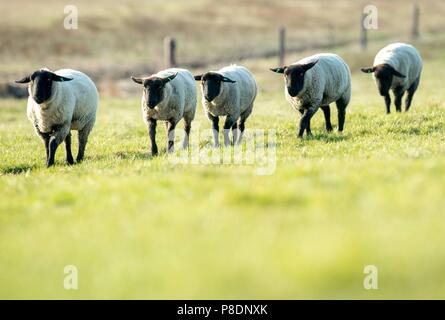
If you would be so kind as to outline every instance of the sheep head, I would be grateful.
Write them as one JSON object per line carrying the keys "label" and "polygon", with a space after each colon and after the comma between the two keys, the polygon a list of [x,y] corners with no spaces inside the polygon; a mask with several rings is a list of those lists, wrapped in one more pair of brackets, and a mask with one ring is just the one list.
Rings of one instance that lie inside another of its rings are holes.
{"label": "sheep head", "polygon": [[213,101],[221,92],[221,82],[232,83],[237,82],[216,72],[208,72],[203,74],[194,76],[195,80],[201,81],[204,98],[209,102]]}
{"label": "sheep head", "polygon": [[361,71],[365,73],[374,73],[374,74],[380,95],[385,96],[387,95],[391,86],[394,76],[402,78],[407,77],[396,70],[391,66],[387,64],[381,64],[376,66],[371,67],[367,67],[361,68]]}
{"label": "sheep head", "polygon": [[276,73],[284,74],[285,82],[288,93],[291,97],[295,97],[303,90],[304,86],[304,79],[305,73],[313,67],[314,67],[318,60],[303,64],[295,64],[288,66],[281,67],[275,68],[271,68],[270,70]]}
{"label": "sheep head", "polygon": [[137,78],[132,76],[131,78],[134,82],[143,86],[144,88],[144,96],[145,102],[147,107],[151,109],[155,108],[158,104],[164,100],[165,96],[165,88],[166,84],[173,80],[177,76],[178,72],[169,76],[163,78],[153,75],[148,77],[142,78]]}
{"label": "sheep head", "polygon": [[61,76],[54,73],[47,69],[40,69],[25,77],[19,80],[14,81],[21,84],[29,83],[30,87],[30,93],[34,101],[38,104],[40,104],[50,99],[52,95],[53,86],[53,82],[59,82],[70,81],[74,79]]}

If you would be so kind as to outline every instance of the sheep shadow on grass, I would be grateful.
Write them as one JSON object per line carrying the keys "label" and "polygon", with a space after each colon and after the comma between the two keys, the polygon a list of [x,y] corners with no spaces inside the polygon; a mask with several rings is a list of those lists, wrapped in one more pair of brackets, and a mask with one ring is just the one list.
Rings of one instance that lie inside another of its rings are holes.
{"label": "sheep shadow on grass", "polygon": [[334,143],[343,142],[348,140],[352,137],[348,134],[342,133],[333,132],[331,133],[313,133],[312,135],[308,136],[305,135],[302,141],[306,140],[311,141],[317,141],[329,143]]}
{"label": "sheep shadow on grass", "polygon": [[1,168],[0,171],[0,175],[17,175],[31,171],[35,169],[36,167],[35,165],[21,164],[17,165],[15,165],[7,167]]}
{"label": "sheep shadow on grass", "polygon": [[[125,152],[117,152],[113,153],[114,157],[120,160],[150,160],[155,158],[158,156],[152,156],[150,152],[149,151],[145,152],[135,151],[127,151]],[[160,149],[160,154],[162,154]]]}

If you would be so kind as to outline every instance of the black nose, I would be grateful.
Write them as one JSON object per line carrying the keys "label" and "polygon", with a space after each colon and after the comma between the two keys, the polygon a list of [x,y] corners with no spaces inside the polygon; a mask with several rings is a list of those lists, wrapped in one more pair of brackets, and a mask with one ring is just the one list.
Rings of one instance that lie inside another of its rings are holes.
{"label": "black nose", "polygon": [[288,87],[288,94],[292,97],[293,97],[297,96],[298,92],[295,90],[289,89]]}
{"label": "black nose", "polygon": [[33,97],[34,101],[38,104],[40,104],[44,102],[44,99],[39,97],[35,97],[37,96]]}

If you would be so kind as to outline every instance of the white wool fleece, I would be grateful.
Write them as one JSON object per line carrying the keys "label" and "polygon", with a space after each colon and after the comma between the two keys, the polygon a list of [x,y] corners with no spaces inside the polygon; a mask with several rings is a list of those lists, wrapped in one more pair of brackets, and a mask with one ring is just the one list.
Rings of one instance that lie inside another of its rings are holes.
{"label": "white wool fleece", "polygon": [[202,102],[205,112],[217,116],[227,116],[236,120],[243,114],[247,117],[252,110],[253,104],[257,94],[257,85],[253,76],[247,68],[235,65],[231,65],[223,68],[215,72],[236,82],[235,83],[221,82],[221,89],[220,93],[212,102],[208,102],[203,95]]}
{"label": "white wool fleece", "polygon": [[[393,43],[381,49],[377,54],[374,60],[374,66],[382,64],[388,64],[400,73],[406,76],[405,78],[394,76],[392,81],[391,88],[400,87],[405,91],[420,77],[423,65],[421,57],[419,53],[412,45],[401,43]],[[375,80],[374,73],[373,76]]]}
{"label": "white wool fleece", "polygon": [[305,73],[304,78],[304,86],[300,93],[295,97],[290,96],[285,85],[285,97],[294,109],[299,110],[306,108],[311,108],[316,110],[321,106],[327,105],[342,98],[346,105],[349,103],[351,95],[351,74],[348,66],[340,56],[329,53],[322,53],[310,56],[300,60],[293,64],[305,64],[319,60],[314,66]]}
{"label": "white wool fleece", "polygon": [[28,99],[27,110],[27,115],[29,119],[38,130],[43,133],[47,133],[51,132],[58,127],[66,127],[68,132],[71,130],[83,130],[85,127],[92,128],[95,122],[99,98],[96,87],[91,79],[81,72],[69,69],[62,69],[54,72],[58,75],[74,79],[70,81],[58,82],[53,81],[52,86],[52,94],[49,100],[39,105],[33,99],[29,88],[28,90],[30,95]]}
{"label": "white wool fleece", "polygon": [[148,124],[150,119],[163,120],[167,121],[173,119],[175,123],[179,122],[183,117],[189,124],[194,119],[195,115],[197,99],[196,96],[196,84],[193,76],[187,69],[173,68],[169,68],[151,76],[154,77],[165,78],[174,74],[178,73],[174,79],[165,84],[164,89],[164,98],[155,108],[151,109],[147,107],[145,92],[142,94],[141,104],[143,120]]}

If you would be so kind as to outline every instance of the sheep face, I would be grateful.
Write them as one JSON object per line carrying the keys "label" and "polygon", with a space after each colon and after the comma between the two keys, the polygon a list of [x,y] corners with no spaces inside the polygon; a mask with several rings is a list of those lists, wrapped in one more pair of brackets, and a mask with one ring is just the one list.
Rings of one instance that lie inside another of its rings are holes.
{"label": "sheep face", "polygon": [[145,103],[148,108],[153,109],[160,103],[164,100],[165,96],[165,87],[167,83],[174,79],[177,75],[177,73],[173,75],[165,78],[153,76],[146,78],[136,78],[132,77],[132,80],[136,83],[143,85],[144,89],[143,94]]}
{"label": "sheep face", "polygon": [[35,102],[39,104],[43,103],[51,98],[52,94],[52,86],[54,81],[57,82],[69,81],[73,79],[61,76],[47,70],[42,69],[37,71],[36,71],[30,75],[23,78],[23,79],[15,81],[17,83],[29,83],[29,88],[30,94]]}
{"label": "sheep face", "polygon": [[305,73],[313,67],[318,61],[308,63],[304,64],[295,64],[290,66],[286,66],[282,68],[276,68],[270,69],[271,71],[284,74],[285,83],[288,93],[291,97],[295,97],[303,90],[304,86],[304,81]]}
{"label": "sheep face", "polygon": [[383,65],[378,65],[373,67],[361,68],[361,71],[365,73],[374,73],[378,89],[381,96],[386,96],[390,90],[393,80],[394,76],[405,78],[405,75],[400,73],[392,67],[386,64],[381,64]]}
{"label": "sheep face", "polygon": [[202,75],[198,75],[194,77],[196,81],[201,81],[202,90],[204,98],[209,102],[213,101],[221,92],[221,82],[235,83],[236,82],[218,73],[214,72],[209,72]]}

